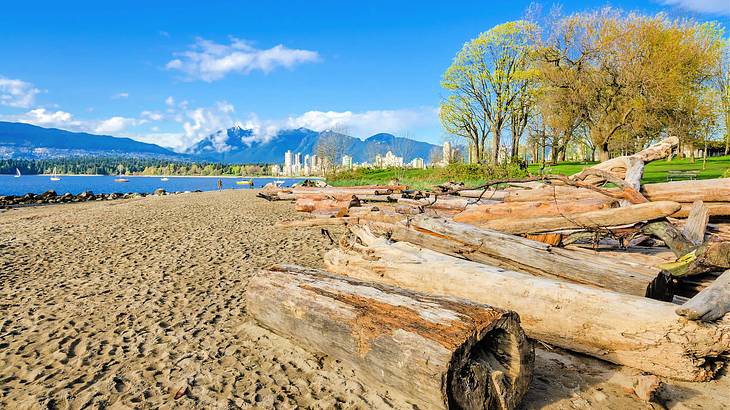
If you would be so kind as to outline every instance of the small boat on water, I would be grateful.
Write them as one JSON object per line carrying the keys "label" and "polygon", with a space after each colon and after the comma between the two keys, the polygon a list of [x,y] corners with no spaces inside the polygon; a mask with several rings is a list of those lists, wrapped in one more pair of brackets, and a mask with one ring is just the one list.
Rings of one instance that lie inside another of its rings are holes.
{"label": "small boat on water", "polygon": [[167,177],[163,177],[159,180],[163,182],[169,181],[169,178]]}
{"label": "small boat on water", "polygon": [[273,183],[278,186],[283,184],[286,182],[283,180],[274,180]]}
{"label": "small boat on water", "polygon": [[17,167],[16,169],[16,173],[14,177],[17,178],[21,177],[21,173],[19,169]]}
{"label": "small boat on water", "polygon": [[235,184],[240,185],[246,185],[253,186],[254,184],[254,183],[253,179],[249,180],[246,180],[236,181]]}
{"label": "small boat on water", "polygon": [[124,178],[120,170],[118,177],[114,179],[114,182],[128,182],[130,181],[126,178]]}
{"label": "small boat on water", "polygon": [[61,179],[62,178],[58,177],[56,168],[54,167],[52,175],[50,178],[51,181],[60,181]]}

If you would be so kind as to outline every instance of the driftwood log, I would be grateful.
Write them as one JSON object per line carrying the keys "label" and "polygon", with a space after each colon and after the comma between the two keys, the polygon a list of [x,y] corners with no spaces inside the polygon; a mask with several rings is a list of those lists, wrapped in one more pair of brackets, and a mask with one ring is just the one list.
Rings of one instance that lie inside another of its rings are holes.
{"label": "driftwood log", "polygon": [[[656,160],[668,157],[679,143],[679,139],[675,136],[671,136],[633,155],[617,157],[600,163],[590,168],[606,171],[637,186],[642,176],[644,164]],[[595,184],[603,182],[606,180],[596,176],[593,176],[586,180]]]}
{"label": "driftwood log", "polygon": [[691,320],[714,321],[722,318],[728,312],[730,312],[730,270],[727,270],[713,282],[676,310],[677,314],[684,316]]}
{"label": "driftwood log", "polygon": [[307,268],[283,265],[264,270],[250,280],[247,292],[247,309],[260,325],[294,341],[310,351],[323,352],[352,366],[363,383],[378,386],[422,409],[511,409],[517,406],[528,387],[532,373],[534,353],[519,324],[519,318],[515,313],[453,298],[430,296],[379,284],[368,283]]}
{"label": "driftwood log", "polygon": [[[467,224],[458,223],[441,218],[414,216],[405,223],[398,222],[386,223],[377,219],[370,224],[372,228],[389,235],[393,240],[409,242],[442,253],[474,261],[540,276],[584,284],[638,296],[647,296],[652,283],[662,271],[647,264],[637,263],[624,257],[607,257],[599,255],[586,255],[587,251],[571,250],[555,247],[536,241]],[[656,295],[671,300],[671,293]],[[360,222],[368,220],[369,216],[363,215]]]}
{"label": "driftwood log", "polygon": [[662,201],[666,200],[687,203],[691,203],[695,201],[714,202],[730,202],[730,178],[716,178],[718,179],[678,181],[664,183],[648,184],[642,185],[642,192],[645,197],[651,201]]}
{"label": "driftwood log", "polygon": [[730,351],[730,320],[708,323],[689,321],[676,315],[674,311],[676,306],[669,303],[538,277],[459,259],[403,242],[391,243],[384,239],[375,237],[365,229],[353,227],[363,245],[352,244],[343,249],[333,249],[324,256],[328,270],[360,279],[378,282],[438,295],[449,295],[511,309],[519,313],[523,327],[530,337],[571,350],[579,352],[662,376],[691,381],[703,381],[711,379],[724,364],[722,357]]}
{"label": "driftwood log", "polygon": [[485,223],[484,226],[493,229],[508,233],[516,234],[545,232],[569,229],[594,229],[631,224],[652,220],[668,216],[678,211],[681,207],[679,203],[668,201],[660,201],[633,205],[625,207],[605,209],[579,213],[563,214],[559,216],[545,217],[518,220],[509,218],[495,220]]}
{"label": "driftwood log", "polygon": [[570,201],[519,202],[507,203],[502,203],[490,205],[478,205],[453,216],[454,221],[466,223],[477,224],[503,218],[515,220],[547,216],[556,216],[580,212],[584,212],[610,208],[618,206],[618,202],[612,199],[586,199],[588,200]]}

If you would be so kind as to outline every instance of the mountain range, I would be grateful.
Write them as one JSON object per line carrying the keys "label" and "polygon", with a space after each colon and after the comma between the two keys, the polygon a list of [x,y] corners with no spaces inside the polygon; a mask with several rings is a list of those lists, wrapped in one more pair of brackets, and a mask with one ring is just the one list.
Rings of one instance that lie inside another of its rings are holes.
{"label": "mountain range", "polygon": [[384,154],[389,150],[409,161],[417,156],[428,162],[433,149],[441,150],[439,146],[424,142],[399,137],[386,133],[375,134],[364,140],[332,131],[319,132],[304,128],[281,130],[271,138],[263,141],[254,137],[252,130],[236,126],[215,132],[182,152],[178,152],[153,144],[140,142],[133,139],[73,132],[52,128],[45,128],[23,123],[0,122],[0,158],[22,158],[31,159],[72,156],[116,156],[121,155],[155,157],[194,161],[198,160],[228,163],[282,163],[286,150],[304,155],[316,153],[321,141],[337,147],[338,152],[352,156],[354,162],[372,162],[376,154]]}

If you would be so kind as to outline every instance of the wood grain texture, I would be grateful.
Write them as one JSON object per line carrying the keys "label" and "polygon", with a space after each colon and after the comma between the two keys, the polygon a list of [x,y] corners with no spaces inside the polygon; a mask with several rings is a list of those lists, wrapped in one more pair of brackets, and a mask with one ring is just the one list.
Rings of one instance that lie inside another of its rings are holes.
{"label": "wood grain texture", "polygon": [[308,350],[324,353],[349,364],[363,383],[378,386],[420,408],[511,409],[518,405],[531,379],[534,353],[520,326],[516,313],[454,298],[431,296],[380,284],[369,283],[317,270],[290,265],[280,265],[263,270],[250,280],[247,293],[247,310],[260,325],[292,340]]}

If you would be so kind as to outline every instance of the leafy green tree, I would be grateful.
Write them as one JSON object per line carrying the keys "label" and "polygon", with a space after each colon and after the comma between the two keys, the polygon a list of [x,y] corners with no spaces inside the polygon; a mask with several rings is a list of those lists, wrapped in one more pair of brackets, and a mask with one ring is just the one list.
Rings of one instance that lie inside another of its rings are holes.
{"label": "leafy green tree", "polygon": [[521,20],[506,23],[496,26],[465,44],[443,76],[441,84],[450,94],[442,103],[440,109],[440,119],[445,129],[449,132],[467,139],[474,147],[477,158],[481,161],[487,159],[487,138],[490,133],[492,137],[491,159],[495,164],[498,160],[501,137],[504,128],[511,118],[515,118],[515,124],[519,125],[524,121],[516,115],[527,116],[527,111],[517,109],[516,104],[528,104],[526,97],[532,72],[528,65],[530,49],[530,43],[536,28],[532,23]]}

